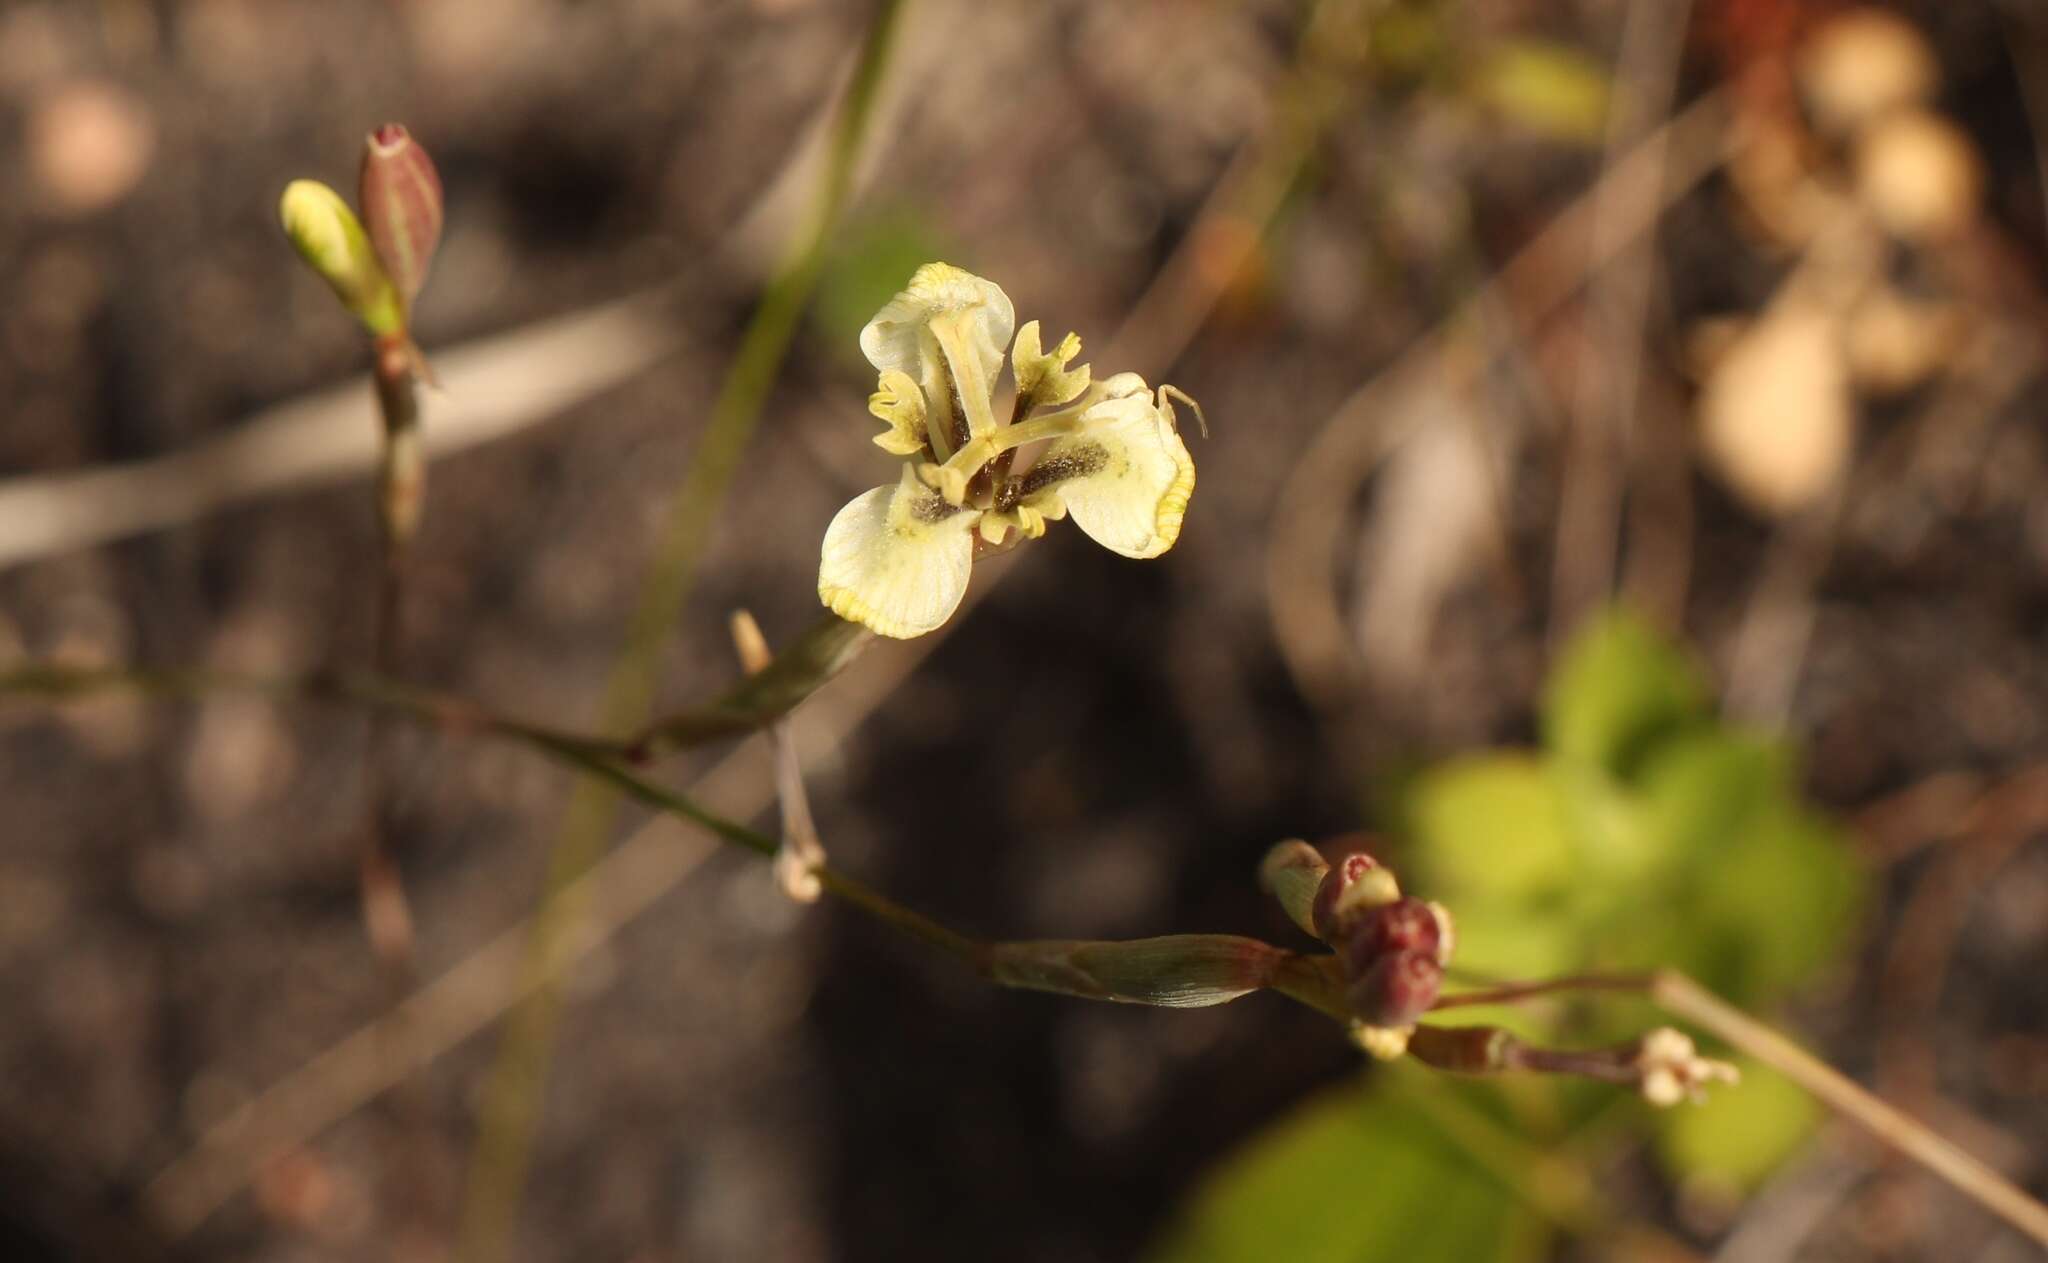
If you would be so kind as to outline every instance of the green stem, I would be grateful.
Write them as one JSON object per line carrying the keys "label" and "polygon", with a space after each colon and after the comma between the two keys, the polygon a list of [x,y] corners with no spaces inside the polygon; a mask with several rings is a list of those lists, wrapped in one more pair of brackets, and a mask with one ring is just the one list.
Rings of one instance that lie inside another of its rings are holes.
{"label": "green stem", "polygon": [[[845,100],[838,110],[809,219],[764,292],[719,391],[691,466],[671,500],[667,523],[606,690],[601,725],[605,732],[635,733],[646,725],[663,646],[681,615],[713,526],[822,268],[828,238],[846,203],[857,159],[904,9],[903,0],[885,0],[870,23]],[[599,856],[617,815],[621,783],[616,774],[585,778],[575,789],[554,845],[528,952],[526,971],[536,988],[513,1016],[487,1083],[455,1257],[459,1260],[495,1260],[507,1255],[529,1162],[561,998],[552,961],[583,914],[580,902],[566,893]]]}
{"label": "green stem", "polygon": [[[415,373],[416,353],[404,332],[375,339],[373,379],[382,432],[378,485],[379,560],[374,602],[374,629],[369,668],[376,677],[395,677],[400,671],[406,572],[410,548],[422,516],[427,472]],[[397,865],[388,848],[394,822],[389,770],[392,754],[386,715],[372,715],[362,770],[364,813],[360,851],[360,895],[367,937],[397,992],[410,986],[413,970],[413,930],[409,904]]]}
{"label": "green stem", "polygon": [[645,761],[723,737],[742,735],[763,728],[784,716],[832,678],[872,643],[874,635],[863,627],[828,613],[779,653],[768,666],[750,676],[710,703],[680,711],[655,721],[625,747],[636,761]]}
{"label": "green stem", "polygon": [[2048,1208],[2009,1180],[1917,1120],[1879,1098],[1765,1024],[1736,1009],[1677,971],[1661,971],[1649,979],[1648,997],[1672,1015],[1696,1025],[1776,1070],[2020,1230],[2039,1245],[2048,1246]]}
{"label": "green stem", "polygon": [[376,675],[340,673],[271,676],[182,668],[84,668],[32,662],[0,673],[0,696],[60,701],[107,693],[128,693],[157,698],[195,698],[218,693],[238,693],[333,704],[351,704],[398,715],[421,725],[457,734],[475,733],[508,738],[553,751],[591,757],[617,757],[625,751],[620,744],[501,716],[469,700],[409,686]]}
{"label": "green stem", "polygon": [[1589,974],[1530,982],[1510,983],[1486,989],[1444,996],[1432,1008],[1437,1010],[1453,1008],[1513,1003],[1555,994],[1595,991],[1613,991],[1642,994],[1651,982],[1648,975]]}
{"label": "green stem", "polygon": [[[56,701],[114,691],[168,699],[225,691],[371,706],[437,730],[485,734],[513,741],[586,773],[588,781],[704,828],[726,842],[772,859],[777,840],[705,809],[688,797],[645,779],[620,760],[617,751],[575,736],[488,715],[469,705],[380,680],[322,676],[274,679],[196,670],[82,669],[33,664],[0,674],[0,697],[33,697]],[[1589,975],[1504,986],[1443,999],[1436,1008],[1508,1003],[1568,992],[1600,991],[1637,993],[1781,1073],[2042,1244],[2048,1244],[2048,1207],[1920,1122],[1887,1104],[1771,1028],[1731,1006],[1679,973],[1666,970],[1649,976]],[[1132,976],[1132,955],[1172,944],[1172,939],[1121,943],[985,943],[969,938],[827,866],[817,871],[825,892],[959,960],[993,983],[1095,998],[1183,1005],[1189,992],[1141,957],[1145,969]],[[1225,955],[1250,962],[1242,977],[1278,992],[1341,1022],[1350,1022],[1333,956],[1291,953],[1239,939]],[[1534,1056],[1505,1033],[1435,1028],[1419,1025],[1410,1046],[1418,1059],[1450,1072],[1485,1073],[1514,1069],[1584,1071],[1553,1053]],[[1083,970],[1075,985],[1048,986],[1048,969],[1008,976],[1019,960],[1073,962]],[[1105,975],[1142,977],[1144,988],[1102,986]],[[1569,1189],[1551,1200],[1568,1219],[1578,1195]],[[1204,983],[1216,991],[1213,960]]]}
{"label": "green stem", "polygon": [[[1915,1161],[2040,1244],[2048,1246],[2048,1208],[1999,1173],[1915,1119],[1868,1091],[1766,1024],[1733,1007],[1681,973],[1667,970],[1644,976],[1590,975],[1511,985],[1439,1001],[1437,1008],[1486,1003],[1507,1003],[1560,993],[1589,991],[1630,992],[1643,996],[1676,1018],[1691,1023],[1788,1078],[1839,1113]],[[1530,1064],[1525,1054],[1517,1060],[1530,1068],[1549,1068]]]}

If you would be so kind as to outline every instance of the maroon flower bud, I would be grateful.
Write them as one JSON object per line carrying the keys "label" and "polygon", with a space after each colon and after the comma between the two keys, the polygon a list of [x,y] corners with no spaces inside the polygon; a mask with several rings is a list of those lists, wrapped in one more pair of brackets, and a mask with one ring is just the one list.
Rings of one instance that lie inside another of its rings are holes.
{"label": "maroon flower bud", "polygon": [[1333,941],[1345,924],[1372,907],[1392,902],[1399,897],[1398,886],[1392,874],[1369,855],[1360,852],[1347,855],[1335,864],[1324,877],[1311,908],[1311,916],[1315,933],[1326,941]]}
{"label": "maroon flower bud", "polygon": [[1334,907],[1338,894],[1365,872],[1377,866],[1377,862],[1370,856],[1363,853],[1353,853],[1343,857],[1328,869],[1321,881],[1311,907],[1312,931],[1319,937],[1328,938],[1332,924]]}
{"label": "maroon flower bud", "polygon": [[402,125],[393,123],[379,127],[367,136],[360,173],[359,198],[364,225],[388,275],[409,306],[426,279],[443,226],[443,193],[433,161]]}
{"label": "maroon flower bud", "polygon": [[1411,1024],[1435,1004],[1441,987],[1443,972],[1432,954],[1419,951],[1402,951],[1381,957],[1348,991],[1347,998],[1353,1013],[1371,1027],[1403,1027]]}
{"label": "maroon flower bud", "polygon": [[1420,952],[1440,962],[1440,924],[1435,912],[1425,901],[1411,897],[1403,897],[1392,903],[1367,910],[1345,937],[1342,947],[1346,976],[1354,978],[1363,976],[1379,958],[1395,952],[1410,951]]}

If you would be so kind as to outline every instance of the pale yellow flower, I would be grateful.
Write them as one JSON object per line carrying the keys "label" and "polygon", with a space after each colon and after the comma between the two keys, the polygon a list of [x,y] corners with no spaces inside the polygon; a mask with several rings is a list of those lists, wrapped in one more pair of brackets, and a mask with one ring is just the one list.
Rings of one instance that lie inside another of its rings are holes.
{"label": "pale yellow flower", "polygon": [[[1159,556],[1176,542],[1196,477],[1170,399],[1193,402],[1171,385],[1153,390],[1135,373],[1093,382],[1088,366],[1069,367],[1081,344],[1072,333],[1046,352],[1035,320],[1015,330],[1013,305],[998,286],[947,264],[925,264],[861,332],[862,349],[881,376],[869,410],[889,427],[873,441],[905,462],[895,483],[868,491],[845,506],[829,525],[821,554],[820,599],[836,613],[888,637],[911,638],[940,626],[964,598],[976,550],[1043,535],[1047,522],[1067,518],[1103,546],[1133,559]],[[1010,357],[1016,393],[999,419],[994,388],[1014,328]],[[1018,460],[1026,445],[1038,448],[1034,460]]]}

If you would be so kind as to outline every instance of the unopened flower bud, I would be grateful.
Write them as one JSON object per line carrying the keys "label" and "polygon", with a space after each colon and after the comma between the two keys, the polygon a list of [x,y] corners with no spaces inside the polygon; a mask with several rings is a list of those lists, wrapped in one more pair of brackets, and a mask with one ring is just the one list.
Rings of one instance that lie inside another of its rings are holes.
{"label": "unopened flower bud", "polygon": [[1290,918],[1307,933],[1314,934],[1313,903],[1330,866],[1313,847],[1299,839],[1290,839],[1274,845],[1260,865],[1260,885],[1277,900]]}
{"label": "unopened flower bud", "polygon": [[1442,984],[1443,972],[1432,954],[1420,951],[1402,951],[1381,957],[1349,989],[1347,996],[1352,1012],[1371,1027],[1407,1027],[1434,1005]]}
{"label": "unopened flower bud", "polygon": [[329,284],[343,304],[371,333],[379,336],[403,332],[403,305],[362,225],[338,193],[321,183],[304,179],[291,182],[282,196],[279,207],[281,224],[298,253]]}
{"label": "unopened flower bud", "polygon": [[1380,958],[1398,952],[1419,952],[1442,964],[1440,924],[1432,906],[1414,897],[1402,897],[1393,902],[1367,910],[1345,937],[1341,948],[1347,977],[1363,977]]}
{"label": "unopened flower bud", "polygon": [[1371,855],[1360,852],[1345,855],[1329,868],[1317,890],[1311,909],[1311,930],[1318,938],[1329,939],[1334,928],[1336,901],[1343,892],[1367,873],[1380,867]]}
{"label": "unopened flower bud", "polygon": [[1400,896],[1398,883],[1392,873],[1368,855],[1359,853],[1347,856],[1331,869],[1318,892],[1312,911],[1316,932],[1328,942],[1345,933],[1345,927],[1365,911],[1396,901]]}
{"label": "unopened flower bud", "polygon": [[1269,985],[1291,954],[1256,940],[1230,935],[1189,934],[1117,942],[1041,940],[990,945],[987,965],[989,976],[1002,985],[1093,999],[1181,1008],[1220,1004]]}
{"label": "unopened flower bud", "polygon": [[421,289],[430,268],[443,226],[443,194],[438,174],[429,156],[402,125],[391,123],[378,128],[367,136],[360,172],[359,200],[368,234],[404,304],[409,305]]}
{"label": "unopened flower bud", "polygon": [[1698,1102],[1704,1098],[1706,1085],[1715,1082],[1739,1083],[1739,1071],[1732,1064],[1699,1056],[1691,1038],[1673,1028],[1663,1027],[1649,1032],[1639,1043],[1633,1064],[1639,1076],[1639,1088],[1645,1099],[1655,1106],[1667,1108],[1688,1100]]}

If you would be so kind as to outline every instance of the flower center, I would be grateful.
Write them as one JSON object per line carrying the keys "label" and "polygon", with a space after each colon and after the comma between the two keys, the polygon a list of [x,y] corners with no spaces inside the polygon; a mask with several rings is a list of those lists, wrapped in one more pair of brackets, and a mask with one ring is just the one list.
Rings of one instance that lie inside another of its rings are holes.
{"label": "flower center", "polygon": [[[964,505],[970,483],[1000,457],[1033,442],[1083,433],[1111,423],[1114,418],[1086,419],[1087,404],[1080,402],[1040,417],[1008,424],[974,437],[938,467],[937,487],[950,503]],[[1020,480],[1008,477],[1008,460],[1002,461],[1002,478],[991,478],[998,505],[1002,502],[1005,487]],[[1036,479],[1035,491],[1068,474]],[[1029,481],[1037,466],[1023,476]]]}

